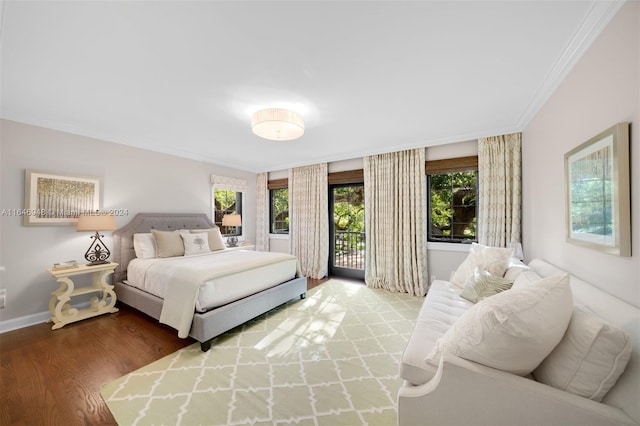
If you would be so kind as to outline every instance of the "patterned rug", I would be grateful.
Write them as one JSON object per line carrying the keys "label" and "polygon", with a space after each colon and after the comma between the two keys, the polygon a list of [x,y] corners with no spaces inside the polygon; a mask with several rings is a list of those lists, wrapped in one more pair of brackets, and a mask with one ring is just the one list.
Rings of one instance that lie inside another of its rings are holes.
{"label": "patterned rug", "polygon": [[310,291],[306,299],[290,302],[218,337],[208,352],[202,353],[198,344],[192,345],[125,376],[102,386],[101,393],[119,425],[173,424],[240,425],[292,424],[303,425],[393,425],[397,423],[397,393],[401,383],[398,373],[399,360],[411,332],[423,299],[369,288],[360,284],[332,279]]}

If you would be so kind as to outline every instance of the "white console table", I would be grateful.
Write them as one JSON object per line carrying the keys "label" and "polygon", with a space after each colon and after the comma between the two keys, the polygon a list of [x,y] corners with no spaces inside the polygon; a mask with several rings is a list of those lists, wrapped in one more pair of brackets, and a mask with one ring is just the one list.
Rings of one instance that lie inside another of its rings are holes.
{"label": "white console table", "polygon": [[[67,324],[84,319],[107,313],[114,313],[119,311],[114,307],[117,300],[116,294],[113,290],[114,286],[107,283],[107,277],[112,274],[118,264],[113,262],[99,265],[80,265],[76,267],[67,269],[48,269],[47,271],[60,283],[60,287],[52,293],[52,297],[49,304],[49,310],[53,316],[46,322],[53,322],[52,330],[60,328]],[[69,302],[71,297],[83,294],[89,294],[95,292],[100,294],[91,298],[89,307],[81,309],[71,307]],[[71,277],[92,273],[92,285],[76,288]]]}

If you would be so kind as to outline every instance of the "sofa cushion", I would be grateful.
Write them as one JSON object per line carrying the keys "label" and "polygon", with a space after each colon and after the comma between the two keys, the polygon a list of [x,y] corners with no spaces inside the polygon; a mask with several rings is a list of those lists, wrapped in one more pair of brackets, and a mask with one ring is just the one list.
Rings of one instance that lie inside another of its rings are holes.
{"label": "sofa cushion", "polygon": [[449,353],[494,368],[520,375],[526,375],[532,372],[547,356],[563,337],[571,317],[573,308],[573,302],[568,273],[543,279],[533,285],[517,290],[508,290],[484,300],[469,308],[437,343],[426,359],[433,364],[437,364],[443,353]]}
{"label": "sofa cushion", "polygon": [[576,309],[573,313],[570,323],[562,340],[550,354],[534,372],[534,377],[541,382],[600,402],[606,394],[614,385],[624,370],[631,354],[631,344],[629,335],[622,330],[598,318],[594,315]]}
{"label": "sofa cushion", "polygon": [[491,247],[476,243],[472,243],[470,251],[467,257],[454,273],[450,281],[460,287],[464,287],[466,282],[472,274],[475,268],[479,267],[494,275],[503,276],[509,266],[513,250],[512,248],[505,248]]}
{"label": "sofa cushion", "polygon": [[437,340],[444,335],[465,311],[471,307],[472,303],[459,296],[460,290],[457,286],[445,281],[435,280],[431,285],[418,316],[413,332],[410,337],[402,357],[400,365],[400,377],[415,385],[423,384],[430,380],[437,370],[437,364],[426,363],[425,357],[433,348]]}

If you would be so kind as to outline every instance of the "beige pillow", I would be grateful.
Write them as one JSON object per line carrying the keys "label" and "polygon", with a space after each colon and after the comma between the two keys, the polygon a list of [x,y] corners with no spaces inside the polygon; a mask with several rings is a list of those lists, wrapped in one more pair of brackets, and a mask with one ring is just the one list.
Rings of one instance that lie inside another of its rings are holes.
{"label": "beige pillow", "polygon": [[157,256],[162,258],[179,256],[183,256],[185,251],[182,237],[178,231],[165,231],[151,230],[156,242]]}
{"label": "beige pillow", "polygon": [[573,313],[569,326],[562,340],[550,354],[533,373],[536,380],[549,385],[596,401],[601,401],[609,390],[613,387],[625,368],[630,358],[632,348],[629,335],[624,331],[600,319],[594,315],[575,309]]}
{"label": "beige pillow", "polygon": [[563,337],[571,317],[573,308],[573,301],[568,274],[546,278],[531,286],[517,290],[509,290],[483,300],[469,308],[438,341],[425,360],[437,365],[442,354],[449,353],[487,366],[523,376],[532,372],[548,355]]}
{"label": "beige pillow", "polygon": [[189,256],[206,253],[210,253],[210,250],[208,242],[208,237],[207,233],[203,232],[201,233],[182,233],[180,234],[183,240],[184,246],[184,255]]}
{"label": "beige pillow", "polygon": [[460,294],[461,297],[473,303],[476,303],[486,298],[497,294],[511,288],[513,281],[497,276],[491,274],[487,271],[477,267],[467,281],[464,289]]}
{"label": "beige pillow", "polygon": [[513,248],[503,248],[491,247],[476,243],[472,243],[469,255],[457,269],[451,278],[451,282],[463,288],[476,267],[479,267],[494,275],[503,276],[510,263],[513,252]]}
{"label": "beige pillow", "polygon": [[225,249],[225,244],[219,228],[215,227],[217,228],[198,230],[190,230],[191,233],[199,233],[203,232],[207,233],[208,237],[208,244],[211,251],[221,250]]}

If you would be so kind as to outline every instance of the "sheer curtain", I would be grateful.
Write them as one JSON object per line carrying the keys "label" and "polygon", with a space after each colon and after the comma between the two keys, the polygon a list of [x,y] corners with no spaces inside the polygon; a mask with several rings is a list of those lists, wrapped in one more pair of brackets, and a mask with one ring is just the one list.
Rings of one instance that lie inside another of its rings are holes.
{"label": "sheer curtain", "polygon": [[365,281],[369,287],[378,288],[421,296],[425,295],[428,285],[426,238],[426,196],[425,149],[421,148],[407,151],[365,157],[364,163],[366,248]]}
{"label": "sheer curtain", "polygon": [[256,251],[269,251],[269,202],[268,179],[268,173],[259,173],[257,177],[256,192]]}
{"label": "sheer curtain", "polygon": [[505,135],[478,139],[479,202],[478,239],[480,243],[491,246],[506,247],[511,243],[520,242],[521,236],[521,132]]}
{"label": "sheer curtain", "polygon": [[328,168],[327,163],[291,169],[289,173],[289,201],[290,223],[290,237],[291,253],[299,258],[302,274],[307,277],[314,278],[324,278],[328,272],[329,243],[328,214]]}

